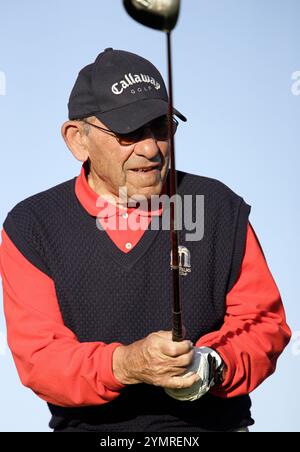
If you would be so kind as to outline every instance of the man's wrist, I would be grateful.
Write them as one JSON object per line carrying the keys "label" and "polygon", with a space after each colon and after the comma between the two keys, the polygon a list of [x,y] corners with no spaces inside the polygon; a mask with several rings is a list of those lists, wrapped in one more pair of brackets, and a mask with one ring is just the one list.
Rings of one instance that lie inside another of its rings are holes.
{"label": "man's wrist", "polygon": [[127,384],[125,383],[126,377],[125,379],[124,364],[123,366],[124,360],[125,346],[120,346],[115,349],[115,350],[113,354],[112,365],[113,373],[115,378],[122,384]]}
{"label": "man's wrist", "polygon": [[135,384],[139,382],[131,377],[129,371],[130,367],[129,356],[130,353],[127,346],[120,346],[115,349],[113,356],[112,365],[113,372],[115,377],[121,384],[126,385]]}

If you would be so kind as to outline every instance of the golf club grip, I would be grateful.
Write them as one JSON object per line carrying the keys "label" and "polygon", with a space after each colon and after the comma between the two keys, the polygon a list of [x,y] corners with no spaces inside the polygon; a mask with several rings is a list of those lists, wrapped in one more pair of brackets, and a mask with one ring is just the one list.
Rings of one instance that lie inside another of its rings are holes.
{"label": "golf club grip", "polygon": [[184,332],[182,324],[182,313],[180,312],[174,312],[173,310],[173,323],[172,336],[172,340],[175,342],[180,342],[184,340]]}

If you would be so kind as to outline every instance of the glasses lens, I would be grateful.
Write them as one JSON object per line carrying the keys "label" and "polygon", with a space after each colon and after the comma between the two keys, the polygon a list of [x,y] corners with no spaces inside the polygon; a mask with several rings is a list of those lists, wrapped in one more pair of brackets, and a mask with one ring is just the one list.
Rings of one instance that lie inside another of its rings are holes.
{"label": "glasses lens", "polygon": [[142,129],[138,129],[137,131],[132,132],[128,134],[119,134],[118,137],[119,144],[126,146],[127,145],[131,145],[139,141],[143,135],[143,131]]}
{"label": "glasses lens", "polygon": [[[161,119],[153,121],[151,125],[151,129],[153,134],[157,140],[159,140],[163,141],[168,140],[169,136],[169,129],[168,118],[163,118],[165,119]],[[175,135],[177,129],[178,123],[174,118],[172,119],[173,123],[173,135]]]}
{"label": "glasses lens", "polygon": [[[153,121],[150,124],[139,129],[138,130],[128,134],[119,134],[118,139],[119,143],[124,146],[133,144],[141,140],[143,136],[146,136],[150,129],[155,139],[160,141],[164,141],[168,140],[169,136],[169,129],[167,116],[163,118],[160,118]],[[173,134],[174,136],[177,130],[178,124],[177,119],[173,118]]]}

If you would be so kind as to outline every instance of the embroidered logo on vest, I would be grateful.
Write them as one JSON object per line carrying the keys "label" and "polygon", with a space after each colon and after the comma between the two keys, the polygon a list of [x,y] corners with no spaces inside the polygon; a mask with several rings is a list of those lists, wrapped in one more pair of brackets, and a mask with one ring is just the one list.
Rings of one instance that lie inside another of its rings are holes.
{"label": "embroidered logo on vest", "polygon": [[[191,273],[191,257],[190,252],[186,247],[182,246],[178,246],[179,269],[179,275],[182,276],[187,276],[188,273]],[[171,253],[171,269],[173,269],[172,262],[172,250]]]}

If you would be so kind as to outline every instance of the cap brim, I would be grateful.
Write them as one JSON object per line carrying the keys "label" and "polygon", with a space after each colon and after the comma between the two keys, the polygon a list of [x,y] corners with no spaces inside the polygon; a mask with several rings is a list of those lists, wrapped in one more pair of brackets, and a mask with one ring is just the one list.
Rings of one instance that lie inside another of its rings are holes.
{"label": "cap brim", "polygon": [[[144,99],[117,109],[112,110],[104,113],[95,113],[94,116],[98,118],[105,125],[114,132],[119,133],[129,133],[134,131],[151,121],[157,118],[168,114],[168,102],[160,99]],[[174,108],[173,113],[178,117],[185,122],[187,121],[186,117]]]}

